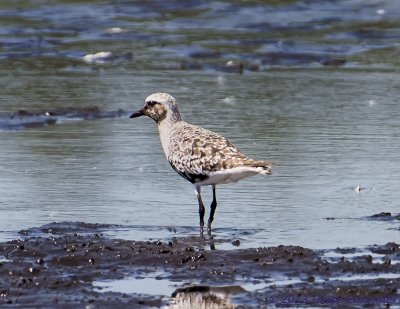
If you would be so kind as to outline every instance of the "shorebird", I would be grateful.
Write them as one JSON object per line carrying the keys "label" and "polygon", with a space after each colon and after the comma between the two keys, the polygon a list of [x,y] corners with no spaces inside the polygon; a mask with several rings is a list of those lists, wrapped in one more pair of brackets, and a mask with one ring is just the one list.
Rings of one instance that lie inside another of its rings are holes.
{"label": "shorebird", "polygon": [[200,232],[203,234],[205,209],[201,196],[201,186],[212,185],[213,199],[210,208],[210,213],[208,221],[208,232],[211,233],[211,227],[217,205],[216,192],[216,185],[235,182],[243,178],[259,174],[267,175],[272,173],[271,162],[254,160],[249,158],[242,153],[226,138],[209,130],[187,123],[182,120],[176,101],[172,96],[166,93],[154,93],[146,98],[143,108],[132,114],[129,118],[134,118],[142,116],[147,116],[151,118],[157,123],[162,147],[169,163],[176,172],[194,185],[195,191],[199,206]]}

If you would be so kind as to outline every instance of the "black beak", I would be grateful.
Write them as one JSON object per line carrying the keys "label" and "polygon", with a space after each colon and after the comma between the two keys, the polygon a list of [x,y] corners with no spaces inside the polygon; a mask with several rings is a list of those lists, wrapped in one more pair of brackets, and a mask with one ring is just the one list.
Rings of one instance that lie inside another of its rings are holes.
{"label": "black beak", "polygon": [[145,115],[144,110],[145,109],[142,109],[132,114],[129,118],[136,118],[142,116],[144,116]]}

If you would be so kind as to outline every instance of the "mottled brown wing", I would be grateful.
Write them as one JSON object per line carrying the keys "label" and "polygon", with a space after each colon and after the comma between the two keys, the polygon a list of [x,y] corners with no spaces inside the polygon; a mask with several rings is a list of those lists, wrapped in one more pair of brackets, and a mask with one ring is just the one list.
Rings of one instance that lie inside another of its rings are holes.
{"label": "mottled brown wing", "polygon": [[185,178],[194,183],[194,176],[199,180],[203,180],[200,178],[207,178],[210,172],[227,169],[237,166],[249,164],[251,160],[237,150],[236,147],[225,138],[211,131],[191,125],[187,124],[177,128],[172,132],[173,140],[171,140],[168,159],[175,170]]}

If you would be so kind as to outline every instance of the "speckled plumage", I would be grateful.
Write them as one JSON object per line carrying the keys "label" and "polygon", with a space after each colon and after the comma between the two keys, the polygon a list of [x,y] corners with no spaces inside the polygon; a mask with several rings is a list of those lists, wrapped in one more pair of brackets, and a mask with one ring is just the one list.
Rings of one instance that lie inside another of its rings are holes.
{"label": "speckled plumage", "polygon": [[211,211],[208,223],[209,232],[211,229],[211,224],[217,204],[215,193],[215,185],[224,183],[235,182],[243,178],[258,174],[272,174],[271,163],[266,161],[259,161],[248,158],[243,154],[230,142],[222,136],[209,130],[196,126],[187,123],[182,120],[178,107],[174,98],[170,95],[166,93],[155,93],[146,98],[144,107],[130,116],[133,118],[146,115],[157,122],[162,146],[165,154],[169,162],[174,170],[183,177],[195,185],[196,193],[199,202],[200,226],[202,231],[204,223],[204,207],[200,193],[200,186],[207,185],[213,185],[213,201],[211,205]]}
{"label": "speckled plumage", "polygon": [[[228,140],[220,135],[206,129],[189,124],[181,120],[173,126],[170,132],[170,144],[168,149],[167,158],[173,168],[182,176],[193,183],[206,184],[214,184],[208,180],[218,172],[228,171],[238,167],[248,168],[247,172],[262,173],[267,174],[271,173],[270,163],[262,161],[256,161],[248,158],[243,154]],[[219,181],[219,183],[229,183],[229,179]]]}

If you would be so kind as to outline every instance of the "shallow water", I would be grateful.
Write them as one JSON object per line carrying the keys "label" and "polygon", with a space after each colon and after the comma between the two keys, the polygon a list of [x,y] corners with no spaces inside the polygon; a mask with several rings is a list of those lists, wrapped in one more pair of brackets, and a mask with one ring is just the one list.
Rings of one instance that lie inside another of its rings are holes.
{"label": "shallow water", "polygon": [[[166,279],[160,278],[146,278],[129,277],[119,280],[97,281],[93,283],[95,288],[102,292],[111,292],[144,294],[157,295],[171,295],[178,287],[197,286],[194,282],[182,284]],[[304,279],[296,278],[273,276],[269,282],[258,281],[245,283],[241,282],[240,286],[236,286],[243,290],[240,292],[249,291],[255,291],[280,286],[286,286],[300,283],[304,283]],[[400,278],[397,273],[384,273],[376,275],[376,274],[346,275],[328,278],[317,278],[314,282],[321,283],[326,281],[357,282],[361,280],[395,279]]]}
{"label": "shallow water", "polygon": [[124,293],[150,294],[151,295],[170,295],[177,289],[173,282],[166,280],[154,278],[125,278],[120,280],[108,281],[101,281],[93,283],[96,288],[103,292],[108,292],[108,291]]}
{"label": "shallow water", "polygon": [[[294,278],[291,276],[271,274],[271,279],[263,280],[254,280],[243,283],[243,278],[239,277],[237,282],[241,285],[225,286],[218,282],[216,286],[205,286],[195,280],[188,282],[177,282],[166,279],[161,276],[155,277],[140,278],[136,277],[129,277],[119,280],[97,281],[93,282],[94,289],[103,293],[114,292],[132,294],[163,295],[168,304],[165,308],[184,308],[201,307],[224,308],[235,308],[237,305],[245,303],[246,305],[255,300],[250,297],[248,292],[264,294],[265,295],[272,290],[290,286],[292,289],[305,283],[305,278]],[[335,282],[342,284],[348,282],[356,286],[362,282],[376,282],[383,279],[399,279],[398,273],[381,273],[379,274],[345,274],[337,276],[328,277],[313,278],[313,284],[325,284]],[[303,302],[299,300],[298,308],[308,308],[304,300],[308,296],[303,296]],[[320,301],[316,297],[311,303],[311,307],[315,308]],[[389,298],[397,309],[396,303],[397,299],[394,297]],[[383,301],[375,298],[378,304]],[[214,296],[210,299],[207,298],[210,294]],[[287,300],[287,303],[293,303],[293,301]],[[375,300],[371,296],[370,301]]]}
{"label": "shallow water", "polygon": [[[241,247],[292,244],[314,248],[357,247],[397,240],[399,234],[398,223],[366,220],[367,216],[385,211],[397,213],[400,196],[398,188],[399,118],[400,114],[398,77],[399,8],[396,1],[372,1],[276,1],[274,5],[216,2],[200,5],[183,1],[128,5],[125,1],[56,2],[36,1],[20,3],[17,8],[13,0],[1,3],[0,72],[2,89],[0,111],[3,118],[20,109],[42,114],[49,109],[65,107],[84,108],[95,106],[104,111],[133,111],[139,108],[148,94],[158,91],[168,91],[179,101],[184,119],[223,134],[250,157],[274,160],[274,175],[267,177],[258,176],[217,188],[219,204],[214,225],[216,238],[235,237],[241,240]],[[155,124],[150,119],[129,119],[125,116],[118,118],[61,121],[54,125],[16,130],[0,129],[0,213],[0,240],[14,238],[18,230],[55,221],[78,221],[127,225],[107,232],[116,237],[166,239],[178,234],[198,234],[198,218],[196,200],[191,185],[173,172],[163,155]],[[84,56],[101,52],[112,52],[112,56],[96,58]],[[211,189],[204,188],[203,199],[210,203]],[[358,193],[354,189],[359,185],[365,189]],[[241,61],[245,71],[239,75]]]}

